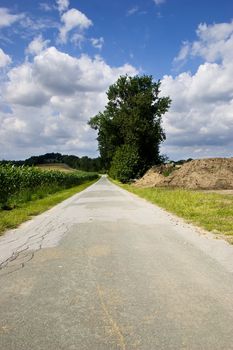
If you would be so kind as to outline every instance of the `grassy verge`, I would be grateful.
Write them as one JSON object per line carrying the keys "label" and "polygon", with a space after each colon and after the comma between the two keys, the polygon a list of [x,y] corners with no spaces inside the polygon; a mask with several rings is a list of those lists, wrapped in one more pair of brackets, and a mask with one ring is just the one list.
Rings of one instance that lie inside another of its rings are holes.
{"label": "grassy verge", "polygon": [[154,188],[137,188],[131,185],[124,185],[114,181],[114,182],[123,188],[177,215],[178,216],[183,218],[187,221],[207,230],[219,235],[219,237],[225,236],[229,242],[233,243],[233,195],[225,195],[213,193],[209,193],[180,189]]}
{"label": "grassy verge", "polygon": [[28,220],[34,216],[39,214],[49,209],[73,195],[84,190],[86,188],[98,180],[92,180],[77,186],[54,193],[47,196],[41,199],[34,200],[21,204],[16,208],[9,211],[5,210],[0,210],[0,236],[5,230],[15,228],[23,222]]}

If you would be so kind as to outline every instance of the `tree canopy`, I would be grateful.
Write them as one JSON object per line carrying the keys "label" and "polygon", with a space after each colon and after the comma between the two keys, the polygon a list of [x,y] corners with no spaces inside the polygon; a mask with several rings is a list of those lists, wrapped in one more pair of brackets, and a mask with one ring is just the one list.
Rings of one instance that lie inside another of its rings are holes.
{"label": "tree canopy", "polygon": [[159,151],[160,144],[165,140],[165,134],[161,124],[161,120],[162,116],[169,108],[171,101],[169,97],[159,97],[161,81],[154,82],[152,76],[145,75],[132,77],[126,76],[121,76],[116,83],[110,86],[107,94],[108,102],[104,110],[89,120],[89,124],[93,129],[98,130],[98,142],[100,154],[104,167],[109,170],[112,176],[125,182],[133,177],[139,176],[151,166],[161,162]]}

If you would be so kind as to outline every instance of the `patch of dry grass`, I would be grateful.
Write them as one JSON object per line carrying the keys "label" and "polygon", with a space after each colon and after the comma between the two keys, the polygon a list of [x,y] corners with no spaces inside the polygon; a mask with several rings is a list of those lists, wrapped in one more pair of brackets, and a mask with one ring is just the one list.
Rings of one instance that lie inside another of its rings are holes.
{"label": "patch of dry grass", "polygon": [[60,163],[49,163],[47,164],[40,164],[35,167],[37,167],[43,170],[52,170],[57,171],[70,172],[77,171],[77,170],[70,167],[66,164]]}

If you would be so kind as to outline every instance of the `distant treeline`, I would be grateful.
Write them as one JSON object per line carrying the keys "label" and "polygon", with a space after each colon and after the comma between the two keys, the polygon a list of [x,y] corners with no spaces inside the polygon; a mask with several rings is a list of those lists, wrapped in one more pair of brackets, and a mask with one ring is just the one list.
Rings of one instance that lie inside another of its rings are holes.
{"label": "distant treeline", "polygon": [[[103,166],[100,157],[96,158],[90,158],[86,156],[80,157],[73,155],[63,155],[59,153],[48,153],[38,156],[33,156],[25,160],[13,161],[4,160],[0,161],[0,164],[13,164],[17,166],[27,165],[30,166],[35,166],[41,164],[60,163],[64,163],[72,168],[90,172],[104,172]],[[192,158],[185,160],[172,161],[165,158],[164,162],[174,163],[176,165],[181,165],[187,162],[192,160]]]}
{"label": "distant treeline", "polygon": [[90,172],[99,172],[102,170],[102,166],[100,158],[95,158],[93,159],[86,156],[82,157],[81,158],[74,155],[63,155],[59,153],[46,153],[46,154],[38,156],[33,156],[23,161],[24,160],[16,161],[5,161],[7,160],[0,161],[0,164],[6,164],[10,163],[15,165],[18,166],[26,165],[31,166],[35,166],[40,164],[59,163],[64,163],[71,167],[72,168]]}
{"label": "distant treeline", "polygon": [[187,158],[189,159],[183,159],[176,161],[171,161],[169,162],[174,163],[174,165],[182,165],[193,160],[192,158]]}

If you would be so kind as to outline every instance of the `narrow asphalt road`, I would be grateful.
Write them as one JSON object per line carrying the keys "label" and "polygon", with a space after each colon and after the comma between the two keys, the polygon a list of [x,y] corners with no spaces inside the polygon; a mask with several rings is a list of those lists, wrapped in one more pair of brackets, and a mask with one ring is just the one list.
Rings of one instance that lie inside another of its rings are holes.
{"label": "narrow asphalt road", "polygon": [[0,350],[152,350],[159,349],[170,350],[229,350],[233,348],[233,249],[224,242],[201,236],[192,228],[176,219],[162,210],[122,190],[109,182],[105,177],[84,191],[15,230],[7,233],[0,240]]}

